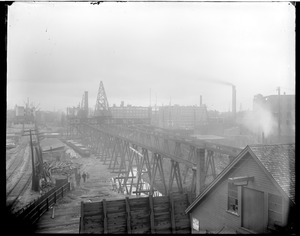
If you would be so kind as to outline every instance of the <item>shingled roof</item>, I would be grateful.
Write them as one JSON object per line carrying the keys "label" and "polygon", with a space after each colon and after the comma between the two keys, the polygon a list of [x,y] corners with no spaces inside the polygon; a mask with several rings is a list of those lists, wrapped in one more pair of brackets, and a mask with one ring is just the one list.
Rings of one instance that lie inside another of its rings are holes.
{"label": "shingled roof", "polygon": [[42,140],[41,139],[40,145],[42,149],[42,151],[50,151],[51,147],[52,149],[52,150],[64,147],[66,145],[59,140],[60,139],[54,138],[46,138]]}
{"label": "shingled roof", "polygon": [[276,145],[249,145],[249,147],[262,164],[291,200],[295,203],[295,144],[278,144]]}

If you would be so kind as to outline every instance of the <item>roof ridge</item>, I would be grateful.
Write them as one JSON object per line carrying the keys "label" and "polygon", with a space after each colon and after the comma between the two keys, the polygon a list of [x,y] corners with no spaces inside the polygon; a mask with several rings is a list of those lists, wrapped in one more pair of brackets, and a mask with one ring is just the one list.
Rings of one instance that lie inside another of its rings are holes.
{"label": "roof ridge", "polygon": [[276,144],[251,144],[247,146],[252,147],[258,146],[257,147],[271,146],[275,146],[290,145],[295,145],[295,143],[280,143]]}

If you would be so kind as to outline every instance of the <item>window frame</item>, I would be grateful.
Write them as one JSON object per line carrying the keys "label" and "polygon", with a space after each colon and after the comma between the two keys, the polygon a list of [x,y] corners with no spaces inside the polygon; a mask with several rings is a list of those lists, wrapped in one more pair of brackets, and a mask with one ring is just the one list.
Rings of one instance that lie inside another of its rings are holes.
{"label": "window frame", "polygon": [[[227,188],[227,212],[231,213],[235,215],[239,216],[239,202],[240,204],[239,197],[239,193],[238,186],[233,183],[228,183]],[[232,198],[235,203],[236,204],[231,204],[231,205],[235,207],[232,207],[231,209],[230,204],[231,200]],[[232,192],[235,192],[235,194],[232,194]],[[234,190],[233,188],[234,186]],[[231,196],[230,194],[231,192]],[[234,195],[236,196],[233,196]],[[233,209],[234,208],[236,209]]]}

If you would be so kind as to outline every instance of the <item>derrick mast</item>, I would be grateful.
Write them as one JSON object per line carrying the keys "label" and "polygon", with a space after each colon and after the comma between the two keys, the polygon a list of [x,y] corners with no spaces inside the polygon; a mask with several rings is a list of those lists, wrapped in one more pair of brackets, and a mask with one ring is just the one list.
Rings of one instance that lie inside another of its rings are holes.
{"label": "derrick mast", "polygon": [[95,107],[94,116],[98,121],[108,120],[112,117],[108,102],[105,91],[102,81],[100,81],[99,89],[98,92],[97,99]]}

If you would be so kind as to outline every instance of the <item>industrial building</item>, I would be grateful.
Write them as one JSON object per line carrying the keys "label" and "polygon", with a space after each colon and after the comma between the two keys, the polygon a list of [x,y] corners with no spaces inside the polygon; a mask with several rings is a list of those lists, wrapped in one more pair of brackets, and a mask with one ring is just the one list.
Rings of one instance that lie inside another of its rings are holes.
{"label": "industrial building", "polygon": [[50,162],[53,161],[61,161],[65,159],[66,149],[65,145],[59,139],[55,138],[46,138],[42,140],[41,140],[40,144],[42,149],[43,156],[43,160],[46,161]]}
{"label": "industrial building", "polygon": [[198,126],[206,124],[208,120],[207,110],[205,105],[199,106],[183,106],[176,105],[172,106],[166,106],[160,107],[156,110],[152,116],[152,124],[161,128],[170,129],[174,130],[177,129],[185,129],[189,130],[194,129]]}
{"label": "industrial building", "polygon": [[114,106],[110,108],[110,109],[112,116],[116,123],[126,123],[145,124],[149,124],[151,119],[151,107],[134,106],[128,105],[126,106],[119,106],[121,107]]}
{"label": "industrial building", "polygon": [[264,109],[272,114],[276,123],[276,134],[279,138],[280,141],[294,141],[290,139],[295,135],[295,95],[286,95],[285,93],[282,95],[277,95],[263,96],[260,94],[256,95],[253,100],[253,112],[260,112],[260,109]]}

